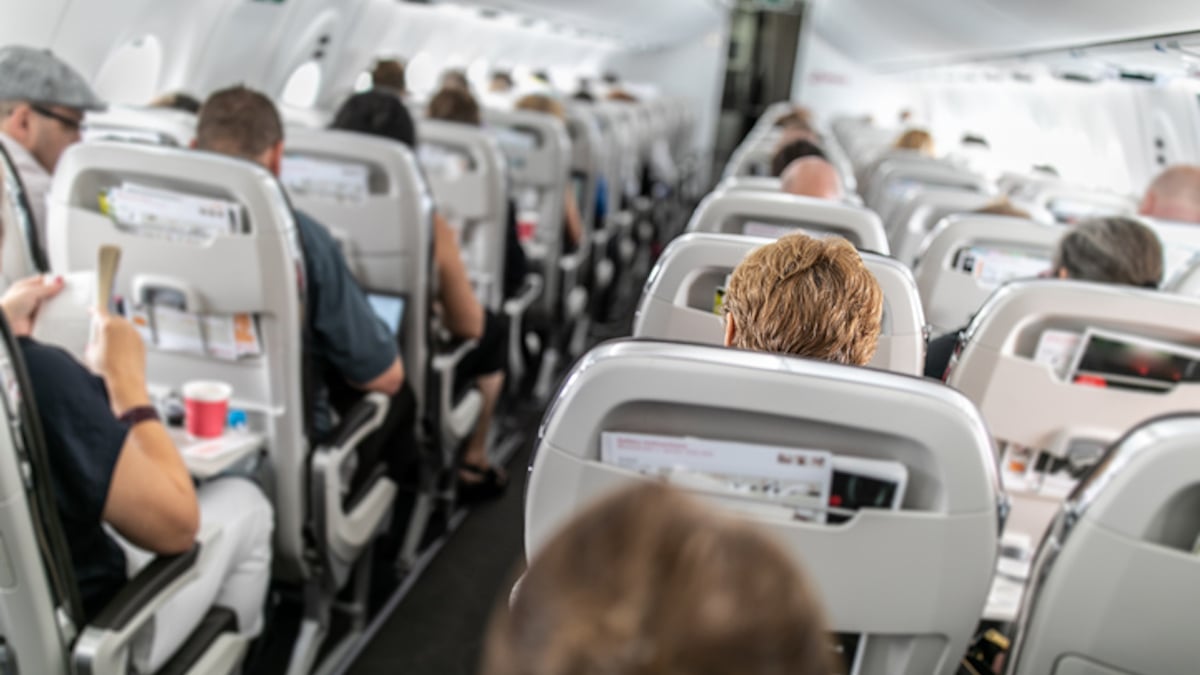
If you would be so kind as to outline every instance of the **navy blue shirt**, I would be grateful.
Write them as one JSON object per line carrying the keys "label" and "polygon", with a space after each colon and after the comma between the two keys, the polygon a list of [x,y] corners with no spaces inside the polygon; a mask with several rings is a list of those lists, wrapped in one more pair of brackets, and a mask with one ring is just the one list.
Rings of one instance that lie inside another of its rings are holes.
{"label": "navy blue shirt", "polygon": [[[304,250],[307,300],[306,318],[311,329],[312,339],[311,347],[319,373],[331,371],[350,383],[365,384],[385,373],[399,355],[396,339],[371,308],[363,291],[353,277],[335,240],[323,226],[302,212],[296,211],[294,215]],[[327,422],[323,417],[323,410],[318,409],[316,426],[319,431],[328,431]],[[324,391],[318,391],[318,407],[323,408]]]}
{"label": "navy blue shirt", "polygon": [[128,426],[118,421],[112,412],[105,385],[64,350],[19,337],[19,343],[28,372],[47,447],[53,489],[57,510],[69,547],[73,566],[84,606],[85,620],[93,618],[127,582],[124,552],[101,526],[103,512],[117,461],[129,430]]}

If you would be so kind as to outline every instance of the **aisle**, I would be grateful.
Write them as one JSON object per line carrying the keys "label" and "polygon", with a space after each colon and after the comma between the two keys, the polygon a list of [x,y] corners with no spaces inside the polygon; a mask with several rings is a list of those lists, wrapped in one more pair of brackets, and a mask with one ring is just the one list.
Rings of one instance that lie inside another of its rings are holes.
{"label": "aisle", "polygon": [[506,493],[499,501],[474,508],[463,524],[453,535],[348,672],[352,675],[394,674],[415,675],[475,675],[484,633],[496,599],[509,588],[518,564],[523,564],[523,523],[522,508],[529,456],[539,417],[523,432],[529,440],[515,455],[508,467],[512,481]]}

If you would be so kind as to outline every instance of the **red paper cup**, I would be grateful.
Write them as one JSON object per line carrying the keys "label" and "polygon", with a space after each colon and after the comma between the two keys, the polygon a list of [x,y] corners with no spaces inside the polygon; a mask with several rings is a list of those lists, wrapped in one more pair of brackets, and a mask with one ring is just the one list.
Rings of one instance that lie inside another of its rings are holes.
{"label": "red paper cup", "polygon": [[194,381],[185,384],[182,390],[185,408],[185,424],[188,434],[197,438],[216,438],[222,436],[226,424],[229,400],[233,390],[228,384],[214,381]]}
{"label": "red paper cup", "polygon": [[537,223],[530,220],[518,220],[517,225],[517,237],[520,242],[527,242],[532,240],[536,235]]}

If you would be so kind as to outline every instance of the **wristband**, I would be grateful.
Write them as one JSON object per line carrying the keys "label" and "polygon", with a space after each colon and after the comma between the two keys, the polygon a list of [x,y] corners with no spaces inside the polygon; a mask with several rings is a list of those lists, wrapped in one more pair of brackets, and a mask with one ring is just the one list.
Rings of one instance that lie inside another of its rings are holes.
{"label": "wristband", "polygon": [[118,421],[131,427],[139,423],[150,420],[159,421],[160,417],[156,408],[151,405],[141,405],[129,409],[118,417]]}

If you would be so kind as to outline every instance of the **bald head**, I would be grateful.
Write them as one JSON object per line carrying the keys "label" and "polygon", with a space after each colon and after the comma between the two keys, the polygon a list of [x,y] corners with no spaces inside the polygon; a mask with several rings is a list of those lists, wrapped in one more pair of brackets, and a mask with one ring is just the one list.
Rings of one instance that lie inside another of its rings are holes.
{"label": "bald head", "polygon": [[1148,188],[1139,209],[1140,215],[1166,220],[1200,223],[1200,166],[1188,165],[1176,165],[1165,170],[1154,179]]}
{"label": "bald head", "polygon": [[830,200],[840,200],[843,195],[840,177],[833,165],[823,159],[815,157],[803,157],[790,163],[781,175],[782,191],[792,194]]}

